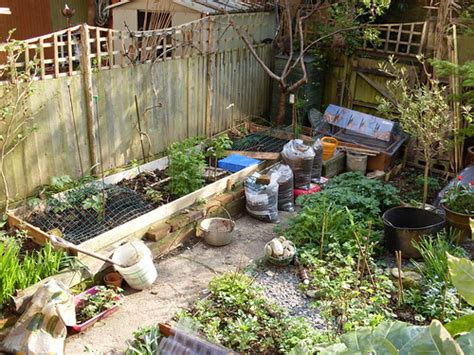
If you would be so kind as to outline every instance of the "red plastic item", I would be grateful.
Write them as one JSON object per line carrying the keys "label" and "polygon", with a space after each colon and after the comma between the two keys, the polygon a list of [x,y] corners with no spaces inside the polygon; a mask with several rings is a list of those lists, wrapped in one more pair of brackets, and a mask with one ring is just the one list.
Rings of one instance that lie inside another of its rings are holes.
{"label": "red plastic item", "polygon": [[316,193],[321,191],[321,187],[319,185],[315,184],[311,184],[311,188],[307,190],[299,189],[294,189],[294,197],[296,198],[301,195],[304,195]]}
{"label": "red plastic item", "polygon": [[[119,304],[117,304],[112,307],[108,309],[103,311],[92,318],[80,324],[75,325],[70,327],[73,332],[80,332],[88,328],[98,321],[109,316],[114,313],[118,310]],[[74,297],[74,303],[76,308],[80,303],[84,301],[84,296],[90,294],[95,294],[98,292],[98,288],[99,287],[95,286]],[[119,296],[115,299],[119,300],[124,296]]]}

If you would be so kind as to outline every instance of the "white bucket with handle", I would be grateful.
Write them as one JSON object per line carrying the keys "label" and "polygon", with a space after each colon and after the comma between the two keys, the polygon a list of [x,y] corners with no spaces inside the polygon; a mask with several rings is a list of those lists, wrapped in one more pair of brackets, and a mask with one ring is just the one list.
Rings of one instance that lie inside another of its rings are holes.
{"label": "white bucket with handle", "polygon": [[114,265],[117,272],[121,274],[130,287],[134,289],[141,290],[150,287],[157,278],[157,271],[153,262],[152,254],[149,248],[141,241],[133,241],[125,244],[116,249],[113,255],[112,259],[115,263],[127,266],[125,267]]}

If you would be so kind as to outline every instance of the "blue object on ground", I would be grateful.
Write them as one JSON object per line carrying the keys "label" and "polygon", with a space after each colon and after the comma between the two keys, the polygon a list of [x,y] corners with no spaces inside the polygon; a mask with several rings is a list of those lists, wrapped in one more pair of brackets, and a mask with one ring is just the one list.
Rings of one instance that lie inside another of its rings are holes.
{"label": "blue object on ground", "polygon": [[260,163],[262,161],[255,159],[251,158],[238,154],[231,154],[225,158],[218,161],[218,168],[220,168],[232,172],[236,172],[244,169],[250,166],[255,165]]}

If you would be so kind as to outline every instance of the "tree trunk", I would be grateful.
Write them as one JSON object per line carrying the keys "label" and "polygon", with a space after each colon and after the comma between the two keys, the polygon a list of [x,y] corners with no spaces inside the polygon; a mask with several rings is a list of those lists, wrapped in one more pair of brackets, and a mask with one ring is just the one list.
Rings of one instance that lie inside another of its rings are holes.
{"label": "tree trunk", "polygon": [[423,196],[423,203],[422,208],[424,209],[427,201],[428,191],[428,184],[429,174],[431,162],[431,158],[426,156],[425,155],[425,160],[424,177]]}
{"label": "tree trunk", "polygon": [[279,126],[283,125],[285,120],[286,106],[287,101],[288,93],[287,91],[280,88],[280,94],[277,107],[277,111],[275,121],[276,119],[276,125]]}
{"label": "tree trunk", "polygon": [[87,24],[93,26],[95,26],[95,22],[96,6],[96,1],[94,0],[87,0]]}

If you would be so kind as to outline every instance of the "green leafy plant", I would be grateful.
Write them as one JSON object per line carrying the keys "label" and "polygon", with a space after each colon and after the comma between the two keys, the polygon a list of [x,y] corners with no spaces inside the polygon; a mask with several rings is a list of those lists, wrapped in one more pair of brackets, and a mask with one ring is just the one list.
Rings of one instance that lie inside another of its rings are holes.
{"label": "green leafy plant", "polygon": [[21,236],[8,236],[4,235],[0,240],[0,308],[9,302],[17,289],[24,289],[45,278],[56,274],[65,268],[72,266],[70,261],[68,261],[71,257],[67,256],[64,252],[55,250],[49,243],[38,251],[28,252],[22,256],[21,251]]}
{"label": "green leafy plant", "polygon": [[224,134],[219,136],[212,139],[208,148],[207,149],[207,156],[212,158],[214,167],[214,180],[216,179],[217,173],[217,166],[218,160],[224,157],[225,150],[231,149],[232,145],[232,141],[227,134]]}
{"label": "green leafy plant", "polygon": [[168,152],[169,164],[167,172],[170,178],[169,190],[172,195],[180,197],[190,193],[202,187],[204,183],[203,175],[205,166],[205,156],[200,145],[203,139],[197,138],[191,138],[180,142],[174,143],[169,147]]}
{"label": "green leafy plant", "polygon": [[459,355],[470,354],[472,349],[468,348],[471,346],[472,336],[468,335],[464,335],[455,340],[438,320],[433,320],[430,325],[425,327],[412,325],[402,322],[383,322],[375,328],[364,327],[348,334],[342,335],[339,343],[318,347],[314,350],[324,354],[447,354],[455,354]]}
{"label": "green leafy plant", "polygon": [[103,311],[109,309],[114,306],[121,303],[122,301],[120,294],[123,291],[120,289],[110,288],[103,286],[97,286],[97,292],[93,294],[86,294],[79,304],[77,306],[76,310],[78,323],[84,322],[92,318]]}
{"label": "green leafy plant", "polygon": [[448,253],[447,255],[449,271],[452,281],[454,285],[462,297],[467,301],[469,305],[474,306],[474,263],[466,258],[459,258],[452,255]]}
{"label": "green leafy plant", "polygon": [[297,202],[304,206],[311,208],[323,203],[331,203],[338,207],[345,208],[349,208],[355,219],[365,221],[371,220],[375,222],[379,220],[379,216],[382,211],[386,209],[397,205],[401,203],[398,190],[390,184],[385,184],[381,181],[369,179],[357,172],[349,172],[339,175],[330,180],[326,187],[319,194],[304,195],[298,198]]}
{"label": "green leafy plant", "polygon": [[145,186],[147,187],[144,187],[145,195],[147,199],[155,203],[160,204],[164,201],[163,193],[157,190],[156,190],[149,186]]}
{"label": "green leafy plant", "polygon": [[[469,185],[462,184],[461,181],[457,181],[453,186],[446,191],[441,202],[449,209],[455,212],[463,214],[474,215],[474,181],[470,182]],[[463,179],[459,175],[458,180]]]}
{"label": "green leafy plant", "polygon": [[[380,65],[379,70],[389,75],[394,79],[387,81],[386,88],[392,99],[380,98],[379,112],[384,115],[398,120],[404,130],[417,140],[416,148],[421,151],[425,160],[423,196],[423,206],[426,202],[428,193],[428,179],[433,157],[448,150],[449,137],[452,127],[452,121],[446,118],[450,116],[450,109],[446,97],[445,88],[425,70],[427,77],[427,83],[418,82],[412,86],[406,67],[398,65],[392,55],[387,62]],[[418,58],[424,67],[424,58],[420,55]]]}
{"label": "green leafy plant", "polygon": [[160,332],[158,326],[152,326],[148,327],[142,327],[132,333],[134,338],[132,342],[129,346],[126,352],[126,355],[153,355],[158,354],[158,348],[160,341],[163,336]]}
{"label": "green leafy plant", "polygon": [[103,217],[103,215],[105,211],[105,195],[102,193],[98,193],[85,198],[82,202],[82,207],[86,210],[91,209],[95,211],[99,216]]}
{"label": "green leafy plant", "polygon": [[210,293],[208,297],[197,302],[187,311],[183,311],[176,317],[180,318],[190,318],[198,324],[197,330],[206,336],[210,341],[244,353],[271,353],[275,354],[288,353],[297,348],[306,348],[311,349],[319,342],[328,340],[326,333],[317,331],[302,319],[287,317],[275,306],[267,301],[258,287],[253,284],[253,280],[244,274],[232,273],[213,278],[208,286]]}

